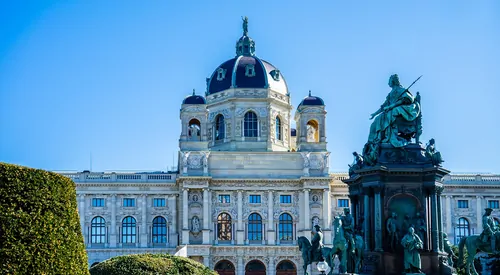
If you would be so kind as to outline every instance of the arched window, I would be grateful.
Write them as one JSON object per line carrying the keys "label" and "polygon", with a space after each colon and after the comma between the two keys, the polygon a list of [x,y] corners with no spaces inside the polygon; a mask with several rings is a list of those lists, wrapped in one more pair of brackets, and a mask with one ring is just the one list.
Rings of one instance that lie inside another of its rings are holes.
{"label": "arched window", "polygon": [[245,270],[245,275],[256,274],[266,274],[266,269],[265,265],[261,262],[257,260],[252,260],[246,265]]}
{"label": "arched window", "polygon": [[97,216],[91,220],[91,243],[98,244],[105,243],[106,241],[106,236],[105,219],[99,216]]}
{"label": "arched window", "polygon": [[280,240],[289,241],[293,240],[293,220],[290,214],[286,213],[284,213],[280,215],[279,220],[279,238]]}
{"label": "arched window", "polygon": [[123,218],[122,225],[122,243],[135,243],[136,241],[136,219],[130,216]]}
{"label": "arched window", "polygon": [[308,121],[306,126],[307,136],[307,142],[319,142],[319,127],[318,123],[314,120],[309,120],[311,121]]}
{"label": "arched window", "polygon": [[249,216],[248,221],[248,239],[249,241],[258,240],[262,240],[262,219],[260,215],[256,213],[253,213]]}
{"label": "arched window", "polygon": [[465,218],[459,218],[457,224],[457,225],[455,228],[455,244],[457,244],[458,245],[463,236],[464,237],[471,235],[470,234],[470,228],[469,221]]}
{"label": "arched window", "polygon": [[218,274],[225,275],[234,275],[235,273],[235,268],[233,264],[229,261],[227,260],[224,260],[220,261],[216,264],[214,269]]}
{"label": "arched window", "polygon": [[282,130],[281,119],[277,116],[275,120],[276,132],[276,140],[282,140],[283,136],[282,138]]}
{"label": "arched window", "polygon": [[220,213],[217,219],[217,232],[218,240],[227,241],[232,240],[232,222],[231,217],[229,214],[225,213]]}
{"label": "arched window", "polygon": [[167,243],[167,224],[166,219],[160,216],[153,218],[152,237],[152,242],[155,243]]}
{"label": "arched window", "polygon": [[254,112],[250,111],[245,114],[244,119],[244,136],[247,137],[257,137],[258,133],[258,127],[257,116]]}
{"label": "arched window", "polygon": [[225,137],[225,125],[224,116],[220,114],[216,117],[215,124],[215,140],[223,140]]}
{"label": "arched window", "polygon": [[296,275],[297,273],[297,271],[294,263],[290,261],[286,260],[282,260],[277,266],[276,271],[276,275]]}
{"label": "arched window", "polygon": [[198,119],[192,119],[189,121],[188,128],[188,139],[190,140],[197,141],[201,140],[201,125]]}

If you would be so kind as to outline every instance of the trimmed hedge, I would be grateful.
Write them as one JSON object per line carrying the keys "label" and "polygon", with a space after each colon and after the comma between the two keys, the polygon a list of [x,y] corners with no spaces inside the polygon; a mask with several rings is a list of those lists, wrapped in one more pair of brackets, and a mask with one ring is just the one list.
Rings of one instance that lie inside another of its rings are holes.
{"label": "trimmed hedge", "polygon": [[90,272],[91,275],[120,275],[124,274],[133,275],[144,275],[148,274],[161,275],[187,274],[198,275],[217,275],[217,272],[211,270],[207,267],[191,259],[182,257],[174,256],[167,254],[132,254],[134,255],[119,256],[109,259],[91,267]]}
{"label": "trimmed hedge", "polygon": [[68,178],[55,173],[3,163],[0,163],[0,257],[1,261],[0,274],[89,274],[87,258],[77,210],[75,183]]}

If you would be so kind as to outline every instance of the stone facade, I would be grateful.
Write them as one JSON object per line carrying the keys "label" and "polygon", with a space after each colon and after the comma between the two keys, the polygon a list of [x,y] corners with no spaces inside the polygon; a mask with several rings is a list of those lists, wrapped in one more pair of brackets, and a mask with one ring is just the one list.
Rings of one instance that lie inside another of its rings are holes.
{"label": "stone facade", "polygon": [[[77,173],[61,173],[76,181],[79,212],[90,265],[118,255],[138,253],[175,253],[196,259],[213,269],[219,261],[228,260],[233,264],[237,274],[244,274],[245,265],[253,260],[259,260],[265,265],[268,274],[275,274],[276,265],[285,259],[295,264],[300,274],[302,262],[295,240],[300,236],[310,236],[313,222],[318,222],[325,230],[325,244],[331,244],[332,238],[330,229],[333,216],[340,214],[345,206],[351,207],[347,186],[341,181],[348,177],[347,173],[330,174],[326,177],[308,177],[265,179],[246,177],[240,179],[183,176],[173,173],[99,173],[81,172]],[[498,202],[500,198],[500,175],[487,174],[479,175],[452,174],[444,178],[444,191],[442,197],[444,203],[443,224],[450,241],[455,242],[461,234],[478,234],[482,231],[481,220],[485,206],[494,208],[493,216],[498,216]],[[217,218],[220,213],[228,213],[231,217],[232,235],[229,241],[222,241],[217,238]],[[251,240],[248,233],[249,223],[248,216],[257,212],[262,218],[262,236],[260,240]],[[279,239],[279,217],[283,212],[292,215],[292,240]],[[134,243],[124,243],[122,220],[130,216],[136,219],[136,236]],[[153,242],[153,220],[158,216],[166,218],[166,242]],[[103,242],[94,236],[100,233],[92,230],[92,222],[97,216],[105,219]],[[301,161],[300,153],[269,153],[293,160]],[[248,203],[251,194],[261,195],[261,203]],[[200,226],[199,232],[192,226],[193,216],[199,217]],[[280,195],[291,195],[291,203],[280,203]],[[124,206],[124,199],[135,199],[135,206]],[[219,195],[229,195],[229,203],[223,200],[219,200]],[[103,206],[92,206],[98,203],[95,199],[104,199]],[[161,199],[155,208],[155,199]],[[468,223],[458,222],[464,218]],[[234,162],[235,167],[242,162]]]}

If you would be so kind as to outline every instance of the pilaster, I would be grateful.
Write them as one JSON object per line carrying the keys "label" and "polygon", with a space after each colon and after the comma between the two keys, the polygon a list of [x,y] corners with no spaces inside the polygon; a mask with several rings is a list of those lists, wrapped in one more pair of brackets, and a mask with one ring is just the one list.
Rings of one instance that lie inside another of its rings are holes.
{"label": "pilaster", "polygon": [[238,198],[237,205],[237,225],[236,238],[236,242],[239,246],[240,245],[244,244],[244,238],[243,217],[243,210],[242,191],[238,189],[237,196],[237,200]]}
{"label": "pilaster", "polygon": [[109,240],[111,249],[112,248],[115,248],[117,245],[116,223],[116,210],[117,202],[116,195],[112,193],[110,202],[111,214],[111,224]]}
{"label": "pilaster", "polygon": [[141,222],[140,241],[140,247],[147,247],[148,245],[148,239],[147,220],[147,196],[148,195],[144,194],[141,197]]}
{"label": "pilaster", "polygon": [[275,243],[275,239],[276,237],[274,229],[274,222],[273,217],[274,219],[273,204],[274,206],[273,199],[273,190],[269,190],[267,196],[268,194],[268,214],[267,233],[267,244],[270,245],[274,245]]}

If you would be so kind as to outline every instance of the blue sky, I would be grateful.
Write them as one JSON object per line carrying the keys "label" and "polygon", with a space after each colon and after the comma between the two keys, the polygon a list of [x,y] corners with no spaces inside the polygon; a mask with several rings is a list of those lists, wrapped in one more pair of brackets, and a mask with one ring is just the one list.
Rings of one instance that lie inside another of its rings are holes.
{"label": "blue sky", "polygon": [[301,1],[0,1],[0,161],[53,170],[88,170],[90,154],[94,171],[115,170],[166,170],[178,148],[180,128],[179,112],[181,101],[194,88],[201,93],[205,91],[205,80],[222,62],[233,57],[235,41],[241,36],[241,16],[249,16],[249,34],[256,42],[256,54],[279,68],[287,81],[295,108],[309,89],[327,103],[327,139],[332,171],[345,171],[352,160],[351,151],[360,151],[368,136],[370,114],[379,108],[389,90],[387,80],[391,74],[398,73],[403,85],[408,85],[420,75],[424,75],[412,90],[421,92],[424,130],[422,140],[426,141],[433,137],[445,160],[444,166],[454,172],[500,172],[499,150],[500,121],[500,1],[316,1],[312,4]]}

